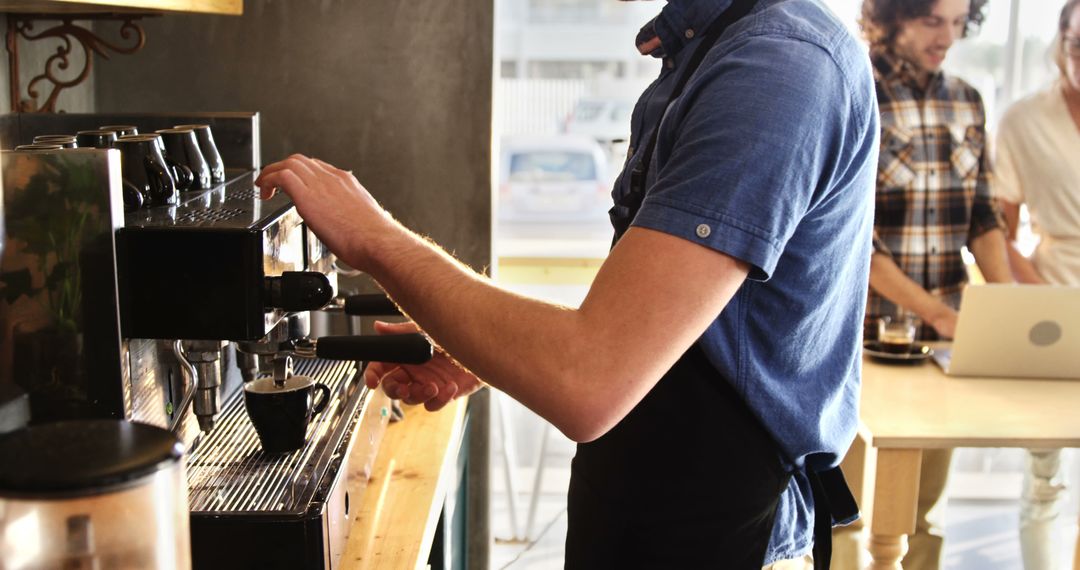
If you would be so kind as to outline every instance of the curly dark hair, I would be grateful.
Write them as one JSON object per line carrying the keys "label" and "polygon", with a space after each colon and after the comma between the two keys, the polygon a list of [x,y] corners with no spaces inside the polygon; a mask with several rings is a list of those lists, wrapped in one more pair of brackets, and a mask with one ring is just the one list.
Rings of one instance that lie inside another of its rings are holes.
{"label": "curly dark hair", "polygon": [[[863,0],[861,15],[859,22],[865,37],[872,49],[880,49],[892,45],[902,22],[929,15],[934,5],[939,0]],[[989,0],[971,0],[969,18],[964,30],[964,37],[976,34],[985,19],[985,10]]]}
{"label": "curly dark hair", "polygon": [[1064,39],[1065,33],[1069,28],[1069,21],[1073,13],[1080,5],[1080,0],[1067,0],[1062,9],[1059,17],[1058,32],[1053,43],[1052,52],[1054,60],[1063,78],[1066,74]]}

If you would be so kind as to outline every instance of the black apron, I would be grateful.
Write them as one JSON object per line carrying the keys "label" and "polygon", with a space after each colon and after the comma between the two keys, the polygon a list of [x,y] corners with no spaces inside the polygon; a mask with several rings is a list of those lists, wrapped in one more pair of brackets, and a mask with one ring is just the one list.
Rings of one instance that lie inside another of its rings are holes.
{"label": "black apron", "polygon": [[[570,569],[631,568],[709,568],[761,570],[773,527],[778,503],[792,476],[785,469],[778,446],[741,397],[715,369],[697,343],[686,352],[632,411],[607,433],[593,442],[578,445],[573,463],[568,499],[568,528],[565,565]],[[809,473],[815,500],[815,568],[829,567],[832,520],[828,506],[833,494],[842,498],[846,511],[855,506],[837,468],[826,486],[842,485],[827,497],[817,474]],[[645,197],[647,171],[657,139],[658,121],[642,159],[631,172],[630,192],[621,197],[610,211],[616,242],[630,226]],[[728,26],[751,10],[755,0],[736,0],[710,27],[672,92],[668,102],[675,99],[713,44]]]}

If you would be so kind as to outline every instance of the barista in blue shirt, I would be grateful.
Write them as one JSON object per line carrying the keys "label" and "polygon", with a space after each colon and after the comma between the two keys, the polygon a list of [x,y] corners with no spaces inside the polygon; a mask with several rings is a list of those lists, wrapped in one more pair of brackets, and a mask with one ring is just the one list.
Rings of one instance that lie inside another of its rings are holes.
{"label": "barista in blue shirt", "polygon": [[[347,263],[370,274],[440,348],[440,358],[425,366],[371,365],[367,380],[397,397],[435,409],[487,382],[525,404],[579,443],[570,485],[567,568],[755,568],[791,560],[806,564],[814,541],[815,475],[836,466],[853,438],[857,423],[862,325],[869,266],[878,129],[873,80],[864,48],[829,11],[813,0],[671,0],[637,38],[640,52],[664,59],[660,76],[640,98],[632,118],[631,156],[614,189],[612,218],[617,240],[580,308],[572,309],[506,292],[391,218],[349,172],[298,154],[264,169],[257,182],[266,194],[278,188],[288,193],[311,228]],[[402,332],[412,325],[381,325],[382,332]]]}

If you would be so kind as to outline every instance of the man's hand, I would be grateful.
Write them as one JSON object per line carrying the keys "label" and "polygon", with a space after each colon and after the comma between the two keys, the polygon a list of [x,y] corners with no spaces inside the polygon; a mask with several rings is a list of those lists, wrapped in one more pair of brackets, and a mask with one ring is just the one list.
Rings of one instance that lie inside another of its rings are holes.
{"label": "man's hand", "polygon": [[942,304],[941,311],[931,317],[927,320],[927,324],[934,328],[938,335],[946,339],[952,339],[955,335],[955,331],[958,319],[958,312],[951,308]]}
{"label": "man's hand", "polygon": [[[431,361],[422,365],[407,365],[376,362],[369,365],[365,372],[365,382],[372,390],[381,384],[385,394],[411,405],[423,404],[428,411],[438,411],[453,399],[473,393],[483,386],[482,382],[474,375],[457,365],[438,347]],[[393,323],[375,322],[375,329],[381,334],[402,334],[420,331],[414,323]]]}
{"label": "man's hand", "polygon": [[294,154],[286,159],[266,166],[255,181],[264,199],[271,197],[276,190],[280,189],[289,195],[303,219],[319,238],[339,257],[356,269],[364,270],[371,257],[377,236],[396,227],[400,228],[350,172],[339,169],[320,160]]}

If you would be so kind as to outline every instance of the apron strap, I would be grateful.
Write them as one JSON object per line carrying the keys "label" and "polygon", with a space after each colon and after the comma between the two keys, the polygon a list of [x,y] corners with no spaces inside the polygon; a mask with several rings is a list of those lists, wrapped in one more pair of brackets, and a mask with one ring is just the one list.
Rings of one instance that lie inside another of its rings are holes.
{"label": "apron strap", "polygon": [[859,515],[859,509],[839,466],[828,470],[817,472],[807,469],[808,476],[813,494],[815,511],[814,518],[814,541],[813,554],[815,570],[829,570],[831,562],[832,544],[832,529],[834,522],[844,524],[855,520]]}

